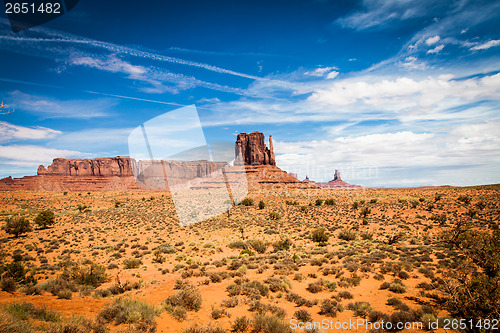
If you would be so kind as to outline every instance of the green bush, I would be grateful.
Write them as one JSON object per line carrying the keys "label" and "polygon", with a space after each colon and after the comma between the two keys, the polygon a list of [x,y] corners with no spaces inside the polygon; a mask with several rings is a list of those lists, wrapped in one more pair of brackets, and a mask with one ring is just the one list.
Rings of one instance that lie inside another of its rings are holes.
{"label": "green bush", "polygon": [[311,238],[314,242],[319,243],[324,243],[328,242],[329,237],[326,233],[324,228],[320,228],[313,230],[311,233]]}
{"label": "green bush", "polygon": [[265,204],[264,201],[260,200],[258,205],[259,209],[264,209],[265,208]]}
{"label": "green bush", "polygon": [[5,219],[6,222],[3,228],[7,233],[15,235],[16,239],[20,234],[26,233],[32,231],[32,228],[29,221],[26,218],[22,217],[9,217]]}
{"label": "green bush", "polygon": [[366,302],[356,302],[354,303],[350,303],[347,308],[353,311],[355,316],[359,316],[365,318],[367,317],[372,308],[370,304]]}
{"label": "green bush", "polygon": [[343,311],[342,307],[336,300],[332,299],[325,299],[321,302],[320,306],[320,310],[319,315],[324,315],[330,317],[336,317],[337,313]]}
{"label": "green bush", "polygon": [[119,298],[99,312],[98,316],[98,320],[105,323],[113,322],[116,324],[131,324],[135,327],[136,331],[152,332],[156,331],[156,317],[160,314],[160,310],[150,304],[137,300]]}
{"label": "green bush", "polygon": [[248,206],[253,206],[253,203],[254,205],[253,199],[249,198],[246,198],[241,201],[241,205]]}
{"label": "green bush", "polygon": [[321,206],[323,204],[323,200],[321,199],[316,199],[315,204],[317,206]]}
{"label": "green bush", "polygon": [[264,333],[291,333],[292,331],[288,324],[278,317],[278,316],[262,314],[257,314],[254,319],[252,325],[255,332]]}
{"label": "green bush", "polygon": [[352,230],[345,229],[341,230],[337,238],[348,241],[355,240],[357,235],[356,236],[356,232],[353,230]]}
{"label": "green bush", "polygon": [[198,311],[201,307],[202,301],[202,297],[200,291],[194,286],[190,284],[185,284],[178,292],[174,294],[167,297],[163,302],[165,306],[169,307],[181,306],[188,310]]}
{"label": "green bush", "polygon": [[[500,318],[500,230],[489,232],[463,229],[459,224],[454,230],[442,233],[442,239],[448,243],[451,248],[457,251],[462,258],[459,264],[448,268],[444,275],[445,281],[441,288],[445,295],[447,309],[453,317],[471,319],[476,322],[481,319],[493,319]],[[449,289],[450,285],[454,287]]]}
{"label": "green bush", "polygon": [[110,279],[106,273],[106,268],[102,265],[93,262],[89,262],[84,264],[79,264],[75,263],[66,267],[66,268],[61,277],[66,280],[71,281],[79,285],[87,285],[96,288]]}
{"label": "green bush", "polygon": [[406,287],[403,285],[399,283],[391,283],[389,286],[389,290],[396,293],[405,293],[406,291]]}
{"label": "green bush", "polygon": [[324,204],[327,205],[333,206],[337,204],[336,203],[334,199],[329,199],[325,200]]}
{"label": "green bush", "polygon": [[276,241],[273,245],[275,251],[288,251],[293,244],[291,240],[288,238],[283,238],[283,237],[278,241]]}
{"label": "green bush", "polygon": [[49,210],[45,210],[45,211],[40,212],[35,219],[35,223],[39,225],[40,227],[45,228],[54,224],[55,222],[55,217],[54,212],[53,212]]}
{"label": "green bush", "polygon": [[240,317],[236,318],[231,327],[231,332],[234,333],[242,333],[247,332],[247,331],[250,326],[250,320],[245,316]]}
{"label": "green bush", "polygon": [[258,253],[262,254],[265,253],[267,248],[269,244],[265,241],[259,240],[250,240],[246,243]]}
{"label": "green bush", "polygon": [[126,269],[134,269],[139,267],[144,263],[139,259],[135,258],[131,258],[129,259],[125,259],[123,262],[125,270]]}
{"label": "green bush", "polygon": [[281,219],[281,215],[278,213],[274,212],[270,212],[269,214],[269,218],[273,220],[279,220]]}

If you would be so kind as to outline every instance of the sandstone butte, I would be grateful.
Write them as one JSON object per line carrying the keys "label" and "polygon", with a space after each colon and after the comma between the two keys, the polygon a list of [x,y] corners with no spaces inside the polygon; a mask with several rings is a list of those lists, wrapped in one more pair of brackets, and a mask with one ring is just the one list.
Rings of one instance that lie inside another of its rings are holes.
{"label": "sandstone butte", "polygon": [[[118,156],[90,159],[73,159],[57,158],[46,168],[42,165],[38,166],[37,175],[18,178],[7,177],[0,180],[0,191],[19,190],[76,191],[117,190],[138,190],[142,188],[137,185],[133,172],[133,168],[140,168],[139,184],[145,172],[137,162],[125,156]],[[340,174],[337,170],[333,180],[327,183],[318,183],[311,181],[307,178],[303,181],[298,180],[294,174],[289,174],[276,166],[274,150],[271,135],[269,139],[269,149],[265,144],[263,132],[239,133],[235,145],[236,156],[242,157],[235,160],[235,165],[244,165],[247,177],[249,188],[355,188],[360,186],[349,184],[341,180]],[[213,171],[228,165],[223,162],[197,161],[164,161],[164,165],[168,170],[170,175],[174,174],[179,182],[199,177],[208,177]]]}

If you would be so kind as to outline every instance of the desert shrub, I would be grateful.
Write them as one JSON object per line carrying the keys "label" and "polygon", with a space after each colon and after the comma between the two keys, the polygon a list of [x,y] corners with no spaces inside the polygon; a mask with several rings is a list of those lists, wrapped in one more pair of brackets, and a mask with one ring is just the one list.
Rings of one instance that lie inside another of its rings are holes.
{"label": "desert shrub", "polygon": [[154,256],[152,260],[153,263],[158,263],[160,264],[165,262],[166,260],[167,259],[163,256],[159,250],[157,250],[154,252]]}
{"label": "desert shrub", "polygon": [[373,236],[373,233],[367,232],[367,231],[365,232],[361,232],[360,235],[362,239],[367,240],[372,240]]}
{"label": "desert shrub", "polygon": [[352,205],[352,209],[354,210],[358,209],[359,205],[359,204],[356,200]]}
{"label": "desert shrub", "polygon": [[134,269],[139,267],[143,264],[142,260],[141,260],[137,258],[131,258],[129,259],[125,259],[123,262],[124,268],[127,269]]}
{"label": "desert shrub", "polygon": [[15,292],[17,289],[17,284],[15,280],[13,278],[9,277],[5,277],[0,280],[0,288],[3,292],[4,291],[11,293]]}
{"label": "desert shrub", "polygon": [[342,291],[338,293],[338,295],[340,298],[347,299],[352,299],[353,297],[353,295],[348,291]]}
{"label": "desert shrub", "polygon": [[62,289],[57,293],[57,297],[61,299],[68,299],[68,300],[72,298],[72,291],[69,289]]}
{"label": "desert shrub", "polygon": [[[35,319],[44,321],[49,322],[57,322],[61,320],[61,315],[57,312],[51,310],[47,310],[45,306],[38,306],[31,303],[25,302],[19,302],[17,303],[11,303],[4,306],[3,310],[9,314],[17,320],[21,321],[31,319]],[[1,332],[5,331],[0,330]]]}
{"label": "desert shrub", "polygon": [[176,253],[177,251],[177,249],[172,245],[168,243],[163,243],[156,249],[161,253],[167,253],[165,254]]}
{"label": "desert shrub", "polygon": [[343,309],[341,305],[335,300],[329,299],[325,299],[321,302],[320,306],[320,310],[319,315],[324,315],[330,317],[336,317],[337,313],[343,311]]}
{"label": "desert shrub", "polygon": [[326,288],[325,287],[321,281],[317,281],[315,282],[309,283],[305,290],[307,290],[312,293],[317,293],[322,291]]}
{"label": "desert shrub", "polygon": [[384,282],[380,285],[379,289],[384,290],[389,288],[390,287],[390,283],[386,282]]}
{"label": "desert shrub", "polygon": [[91,286],[95,288],[108,281],[110,279],[106,273],[106,268],[102,265],[92,262],[88,262],[84,264],[79,264],[75,263],[68,265],[61,276],[64,280],[73,281],[79,285],[87,285]]}
{"label": "desert shrub", "polygon": [[40,284],[40,288],[45,291],[52,293],[52,295],[57,296],[61,290],[69,290],[73,292],[79,291],[77,286],[73,281],[69,281],[61,277],[56,277],[44,282]]}
{"label": "desert shrub", "polygon": [[337,238],[348,241],[355,240],[356,238],[356,233],[354,230],[350,230],[345,229],[341,230]]}
{"label": "desert shrub", "polygon": [[323,204],[323,200],[321,199],[316,199],[315,204],[317,206],[321,206]]}
{"label": "desert shrub", "polygon": [[221,300],[221,306],[228,308],[232,308],[237,306],[239,303],[239,298],[235,296],[229,298]]}
{"label": "desert shrub", "polygon": [[200,291],[194,286],[190,284],[186,284],[176,293],[167,297],[164,301],[164,305],[168,307],[182,306],[188,310],[198,311],[201,307],[202,301],[202,297]]}
{"label": "desert shrub", "polygon": [[465,204],[469,204],[471,202],[471,198],[469,196],[465,195],[461,195],[456,199],[459,201],[463,202]]}
{"label": "desert shrub", "polygon": [[336,203],[334,199],[328,199],[326,200],[325,200],[324,204],[327,205],[336,205]]}
{"label": "desert shrub", "polygon": [[376,322],[380,320],[382,320],[385,322],[387,322],[389,318],[390,317],[386,314],[376,310],[371,310],[368,314],[368,320],[371,322]]}
{"label": "desert shrub", "polygon": [[254,332],[265,333],[291,333],[292,331],[287,323],[286,323],[280,318],[278,316],[262,314],[257,314],[254,318],[252,324]]}
{"label": "desert shrub", "polygon": [[246,198],[241,201],[241,205],[248,206],[253,206],[253,203],[254,205],[253,199],[249,198]]}
{"label": "desert shrub", "polygon": [[401,271],[398,273],[398,277],[402,279],[408,279],[410,277],[408,273],[405,271]]}
{"label": "desert shrub", "polygon": [[269,286],[270,291],[275,292],[282,291],[287,292],[288,290],[291,286],[290,282],[286,279],[284,278],[280,278],[270,277],[266,279],[265,278],[264,282],[270,285]]}
{"label": "desert shrub", "polygon": [[355,316],[359,316],[365,318],[367,317],[372,308],[370,304],[366,302],[356,302],[354,303],[350,303],[347,308],[353,311]]}
{"label": "desert shrub", "polygon": [[0,281],[6,286],[10,284],[9,279],[16,283],[26,285],[35,283],[36,281],[32,274],[24,265],[24,264],[18,261],[13,262],[0,266],[0,274],[1,278]]}
{"label": "desert shrub", "polygon": [[394,282],[389,285],[389,290],[396,293],[405,293],[406,291],[406,287],[403,285],[399,283]]}
{"label": "desert shrub", "polygon": [[0,311],[0,332],[19,333],[26,333],[31,331],[30,327],[29,327],[28,323],[20,321],[7,313],[3,311]]}
{"label": "desert shrub", "polygon": [[256,252],[261,254],[265,253],[267,248],[269,244],[265,241],[261,240],[249,240],[247,243],[250,247],[254,249]]}
{"label": "desert shrub", "polygon": [[228,332],[224,329],[220,327],[213,327],[209,326],[205,327],[206,326],[199,326],[196,322],[194,325],[190,327],[183,331],[181,332],[184,333],[226,333]]}
{"label": "desert shrub", "polygon": [[168,311],[172,317],[178,321],[182,321],[186,319],[187,317],[187,312],[185,308],[181,306],[175,306],[167,309],[167,313]]}
{"label": "desert shrub", "polygon": [[264,209],[265,207],[265,202],[261,200],[258,205],[259,209]]}
{"label": "desert shrub", "polygon": [[294,314],[294,318],[295,318],[302,322],[309,322],[312,320],[312,316],[311,315],[308,311],[304,309],[299,309],[301,310],[297,310]]}
{"label": "desert shrub", "polygon": [[369,207],[365,207],[361,210],[360,215],[363,217],[365,217],[371,213],[371,209]]}
{"label": "desert shrub", "polygon": [[235,320],[231,326],[231,332],[234,333],[243,333],[247,331],[249,329],[251,321],[245,316],[243,316],[235,319]]}
{"label": "desert shrub", "polygon": [[464,230],[457,226],[455,230],[443,233],[442,238],[463,257],[462,261],[445,272],[442,289],[446,296],[446,307],[453,317],[472,319],[475,321],[500,317],[500,231],[486,232],[471,230]]}
{"label": "desert shrub", "polygon": [[247,247],[248,247],[246,243],[240,240],[241,241],[237,241],[229,243],[228,247],[232,249],[247,249]]}
{"label": "desert shrub", "polygon": [[9,217],[5,219],[5,225],[3,226],[3,230],[4,230],[9,234],[13,234],[16,238],[21,234],[26,233],[32,231],[32,228],[29,221],[26,218],[22,217]]}
{"label": "desert shrub", "polygon": [[279,213],[275,212],[270,212],[269,214],[269,218],[273,220],[279,220],[281,219],[281,215]]}
{"label": "desert shrub", "polygon": [[288,251],[292,245],[293,244],[291,240],[289,238],[281,237],[282,238],[274,243],[273,244],[274,249],[277,253],[277,251]]}
{"label": "desert shrub", "polygon": [[313,230],[311,233],[311,238],[314,242],[319,243],[324,243],[328,242],[329,237],[326,233],[324,228],[320,228]]}
{"label": "desert shrub", "polygon": [[45,228],[54,224],[55,222],[55,217],[54,212],[53,212],[49,210],[46,210],[41,212],[37,215],[35,219],[35,223],[39,225],[40,227]]}
{"label": "desert shrub", "polygon": [[106,323],[114,322],[116,324],[132,324],[135,329],[139,331],[143,331],[154,332],[156,329],[156,317],[160,314],[160,310],[150,304],[137,300],[119,298],[99,312],[98,317],[97,315],[99,321]]}
{"label": "desert shrub", "polygon": [[224,309],[212,308],[211,315],[212,319],[216,320],[221,318],[225,316],[228,317],[230,317],[230,314]]}

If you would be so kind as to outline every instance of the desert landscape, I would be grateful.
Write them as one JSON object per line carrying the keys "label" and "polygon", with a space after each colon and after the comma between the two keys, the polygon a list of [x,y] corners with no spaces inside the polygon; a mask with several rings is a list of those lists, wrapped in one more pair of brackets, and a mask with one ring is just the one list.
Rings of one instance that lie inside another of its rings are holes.
{"label": "desert landscape", "polygon": [[[499,185],[465,187],[365,188],[344,183],[336,171],[334,180],[322,189],[313,182],[300,181],[274,165],[274,153],[258,138],[246,140],[244,156],[249,188],[246,198],[227,212],[185,227],[179,225],[170,191],[134,189],[131,174],[79,175],[46,174],[51,168],[39,167],[39,175],[24,180],[8,179],[1,180],[0,209],[4,225],[0,235],[0,332],[259,332],[331,332],[336,331],[371,332],[478,331],[494,331],[498,326],[500,299],[497,286],[500,274]],[[331,327],[312,327],[327,320]],[[353,322],[364,323],[358,327],[341,325]],[[74,162],[59,160],[58,165]]]}

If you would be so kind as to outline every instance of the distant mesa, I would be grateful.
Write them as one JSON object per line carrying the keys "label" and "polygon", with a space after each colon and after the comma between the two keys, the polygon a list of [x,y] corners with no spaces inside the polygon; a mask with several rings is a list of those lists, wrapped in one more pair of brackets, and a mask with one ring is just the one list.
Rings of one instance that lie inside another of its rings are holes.
{"label": "distant mesa", "polygon": [[[13,190],[36,190],[59,191],[63,190],[76,191],[109,190],[138,190],[142,188],[137,185],[133,172],[133,168],[145,168],[138,162],[125,156],[117,156],[91,159],[74,159],[56,158],[46,169],[42,164],[38,168],[37,175],[18,178],[7,177],[0,180],[0,191]],[[356,188],[360,186],[349,184],[341,180],[340,173],[336,169],[333,181],[326,183],[319,183],[312,181],[307,178],[303,181],[298,180],[296,174],[286,172],[277,167],[274,153],[272,137],[269,137],[269,147],[266,146],[263,133],[257,132],[238,134],[235,144],[235,156],[241,156],[233,164],[238,165],[244,165],[249,188]],[[197,177],[206,179],[222,167],[221,162],[203,161],[164,161],[164,166],[170,170],[168,175],[174,175],[179,182],[192,179]],[[142,179],[138,177],[137,181],[141,183]]]}
{"label": "distant mesa", "polygon": [[346,182],[342,181],[339,170],[335,170],[334,176],[332,181],[326,182],[315,182],[310,180],[306,174],[306,176],[305,180],[303,181],[320,188],[327,189],[339,189],[343,188],[346,189],[353,188],[351,189],[358,188],[362,188],[362,186],[350,184]]}

